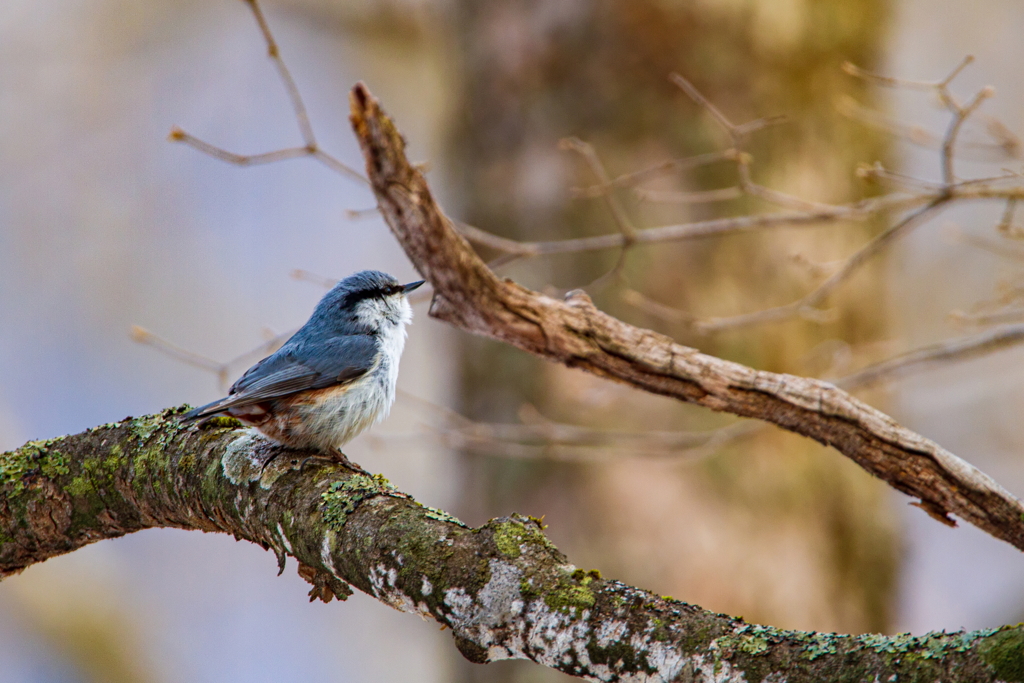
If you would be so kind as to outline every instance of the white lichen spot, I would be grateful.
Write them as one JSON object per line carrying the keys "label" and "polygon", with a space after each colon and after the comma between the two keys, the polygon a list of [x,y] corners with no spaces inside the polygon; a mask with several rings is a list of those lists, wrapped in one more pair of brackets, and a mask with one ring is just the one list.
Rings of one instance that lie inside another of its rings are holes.
{"label": "white lichen spot", "polygon": [[253,457],[253,442],[260,438],[254,429],[245,429],[228,444],[222,457],[222,469],[227,479],[236,485],[242,485],[259,479],[263,465],[257,458]]}
{"label": "white lichen spot", "polygon": [[[658,681],[675,681],[687,661],[687,657],[680,651],[678,644],[658,641],[653,641],[648,643],[646,650],[647,663],[656,669],[657,678],[651,679]],[[740,678],[735,680],[744,680],[743,673],[739,672]]]}
{"label": "white lichen spot", "polygon": [[549,666],[554,666],[568,655],[573,654],[584,663],[589,663],[589,655],[586,650],[590,634],[590,629],[587,623],[589,616],[589,610],[582,610],[579,615],[551,608],[542,599],[531,602],[527,609],[525,617],[528,625],[525,635],[525,641],[528,647],[535,652],[543,652],[542,661]]}
{"label": "white lichen spot", "polygon": [[333,530],[327,529],[324,534],[321,546],[321,563],[331,574],[337,578],[341,578],[338,574],[333,561],[333,552],[334,542],[336,538],[336,534]]}
{"label": "white lichen spot", "polygon": [[459,629],[470,624],[474,613],[473,598],[462,587],[456,587],[445,591],[444,603],[451,611],[449,615],[449,619],[455,628]]}
{"label": "white lichen spot", "polygon": [[371,585],[371,589],[375,597],[380,598],[383,594],[385,578],[387,573],[387,567],[383,565],[377,565],[370,568],[368,577]]}
{"label": "white lichen spot", "polygon": [[521,571],[510,563],[494,559],[490,559],[490,580],[479,592],[476,598],[482,608],[479,612],[476,622],[488,626],[495,626],[504,622],[512,611],[514,602],[520,598]]}
{"label": "white lichen spot", "polygon": [[415,600],[399,590],[391,590],[386,593],[385,600],[389,605],[402,612],[423,614],[423,612]]}
{"label": "white lichen spot", "polygon": [[430,595],[433,590],[432,584],[425,575],[422,577],[421,594],[424,595]]}
{"label": "white lichen spot", "polygon": [[429,615],[429,609],[425,603],[417,603],[413,598],[402,591],[397,585],[398,574],[396,569],[382,565],[378,565],[370,568],[368,579],[369,578],[373,595],[383,602],[400,611],[419,614],[422,616]]}
{"label": "white lichen spot", "polygon": [[628,626],[627,622],[611,619],[601,623],[597,630],[597,645],[602,648],[607,648],[611,643],[619,640],[626,633]]}
{"label": "white lichen spot", "polygon": [[[552,608],[541,598],[526,602],[522,595],[523,576],[521,570],[509,562],[493,559],[489,562],[490,580],[474,597],[461,588],[447,589],[444,595],[445,615],[456,633],[486,649],[488,661],[521,657],[528,651],[535,661],[550,666],[578,664],[588,679],[603,681],[617,680],[632,683],[666,683],[678,679],[685,669],[696,672],[695,666],[704,664],[687,658],[675,644],[654,639],[654,628],[630,635],[627,621],[613,619],[603,622],[593,634],[589,623],[590,609],[569,610]],[[615,671],[616,663],[596,664],[591,661],[588,645],[595,641],[599,647],[606,648],[623,640],[656,671],[625,674]],[[742,680],[742,673],[721,667],[708,669],[712,676],[706,679],[718,683],[735,683]]]}
{"label": "white lichen spot", "polygon": [[275,526],[282,544],[285,549],[290,553],[294,554],[293,549],[286,535],[282,525],[280,522]]}
{"label": "white lichen spot", "polygon": [[704,676],[701,680],[710,683],[747,683],[745,676],[743,671],[732,667],[731,663],[716,657],[707,657],[697,653],[688,659],[695,670],[700,672]]}

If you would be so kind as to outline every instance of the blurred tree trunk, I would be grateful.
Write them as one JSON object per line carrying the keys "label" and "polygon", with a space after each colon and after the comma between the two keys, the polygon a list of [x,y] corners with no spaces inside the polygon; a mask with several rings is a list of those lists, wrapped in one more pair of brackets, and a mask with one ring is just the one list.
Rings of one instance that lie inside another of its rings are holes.
{"label": "blurred tree trunk", "polygon": [[[870,67],[878,62],[889,8],[883,1],[704,3],[512,0],[495,4],[456,1],[454,34],[463,90],[450,131],[450,155],[442,164],[466,221],[509,238],[555,239],[616,231],[615,222],[601,200],[569,200],[569,188],[595,182],[582,160],[557,148],[560,137],[577,136],[594,144],[612,177],[668,159],[724,149],[728,138],[666,77],[675,70],[687,77],[734,122],[785,113],[790,123],[758,133],[751,142],[754,180],[819,202],[847,201],[863,194],[852,173],[856,163],[881,158],[883,140],[836,115],[832,103],[839,94],[860,88],[839,72],[843,59]],[[552,537],[572,555],[617,576],[705,606],[784,627],[854,632],[889,629],[897,545],[885,487],[811,442],[774,431],[695,464],[624,460],[613,465],[574,465],[467,455],[466,499],[459,512],[474,523],[513,510],[547,517]],[[789,302],[819,281],[800,261],[829,262],[850,253],[878,227],[858,225],[691,242],[632,250],[623,271],[628,285],[659,301],[702,316],[729,315]],[[492,341],[466,339],[462,412],[481,421],[514,421],[524,403],[553,419],[623,429],[703,429],[725,424],[720,417],[546,364]],[[833,301],[842,313],[828,326],[796,321],[703,337],[649,318],[622,303],[616,282],[590,290],[599,306],[627,320],[654,327],[705,351],[775,371],[809,374],[824,369],[818,358],[835,338],[854,346],[884,339],[884,288],[875,271],[853,279]],[[505,271],[530,286],[583,287],[614,266],[618,253],[596,252],[540,260]],[[638,228],[771,208],[751,199],[686,207],[643,204],[619,193]],[[665,178],[658,188],[692,191],[736,184],[735,169],[729,164]],[[461,666],[463,681],[542,680],[511,663],[504,668]]]}

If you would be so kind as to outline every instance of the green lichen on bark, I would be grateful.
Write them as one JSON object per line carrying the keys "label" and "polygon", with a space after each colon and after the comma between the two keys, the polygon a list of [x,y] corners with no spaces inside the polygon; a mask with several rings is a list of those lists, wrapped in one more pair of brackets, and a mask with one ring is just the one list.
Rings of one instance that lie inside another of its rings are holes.
{"label": "green lichen on bark", "polygon": [[1008,683],[1024,683],[1024,623],[1013,627],[1006,626],[986,638],[985,642],[978,648],[982,658],[993,670],[997,678]]}
{"label": "green lichen on bark", "polygon": [[428,518],[443,522],[455,524],[464,528],[470,528],[465,523],[449,513],[443,510],[429,506],[419,504],[422,508],[424,513]]}
{"label": "green lichen on bark", "polygon": [[69,473],[68,460],[58,447],[61,442],[60,438],[28,442],[20,448],[0,455],[0,485],[8,495],[15,496],[23,492],[29,479],[36,473],[51,479]]}
{"label": "green lichen on bark", "polygon": [[376,496],[387,496],[399,498],[407,498],[406,494],[400,492],[381,474],[372,475],[356,474],[347,479],[333,482],[321,496],[324,504],[324,518],[329,525],[336,530],[344,526],[348,517],[363,501]]}
{"label": "green lichen on bark", "polygon": [[570,572],[566,571],[561,573],[555,585],[550,587],[544,592],[543,599],[546,605],[554,610],[573,612],[591,608],[595,602],[595,595],[588,585],[595,579],[581,570],[577,570]]}
{"label": "green lichen on bark", "polygon": [[382,476],[356,473],[334,462],[276,446],[247,430],[233,429],[231,424],[180,425],[181,408],[121,422],[69,437],[31,443],[0,456],[0,577],[94,541],[160,525],[229,533],[275,551],[282,566],[287,555],[300,561],[300,574],[313,584],[311,598],[345,597],[349,583],[398,609],[430,617],[452,628],[460,651],[477,662],[512,657],[527,658],[575,675],[606,679],[610,676],[760,681],[776,673],[793,683],[826,679],[840,681],[890,680],[927,682],[968,680],[1024,683],[1024,632],[1020,626],[966,633],[885,636],[806,633],[750,624],[602,578],[599,572],[577,569],[549,542],[538,522],[515,514],[472,529],[443,512],[427,508],[396,489]]}
{"label": "green lichen on bark", "polygon": [[497,524],[494,529],[494,540],[499,551],[507,557],[516,558],[522,554],[526,546],[530,544],[553,547],[540,528],[540,521],[533,518],[515,516],[508,521]]}

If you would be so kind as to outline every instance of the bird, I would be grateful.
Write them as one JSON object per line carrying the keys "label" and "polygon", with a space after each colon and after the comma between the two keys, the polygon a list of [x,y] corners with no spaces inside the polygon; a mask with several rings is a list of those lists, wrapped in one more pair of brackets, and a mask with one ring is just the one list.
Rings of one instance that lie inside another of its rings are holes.
{"label": "bird", "polygon": [[308,321],[275,352],[253,365],[231,386],[226,397],[194,409],[182,415],[183,422],[204,421],[223,414],[234,417],[275,442],[291,448],[312,450],[345,463],[349,462],[340,448],[363,430],[386,417],[394,400],[400,359],[413,313],[406,296],[426,282],[422,280],[405,284],[380,271],[366,270],[340,280],[318,303]]}

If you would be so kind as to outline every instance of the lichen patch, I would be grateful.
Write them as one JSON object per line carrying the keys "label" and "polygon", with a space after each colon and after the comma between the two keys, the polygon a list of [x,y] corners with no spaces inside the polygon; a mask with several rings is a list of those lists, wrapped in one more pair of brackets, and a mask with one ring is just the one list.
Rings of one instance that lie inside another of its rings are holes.
{"label": "lichen patch", "polygon": [[244,485],[259,479],[261,475],[263,464],[255,455],[253,445],[259,438],[254,430],[248,429],[243,431],[234,439],[227,446],[221,460],[224,474],[227,479],[237,486]]}

